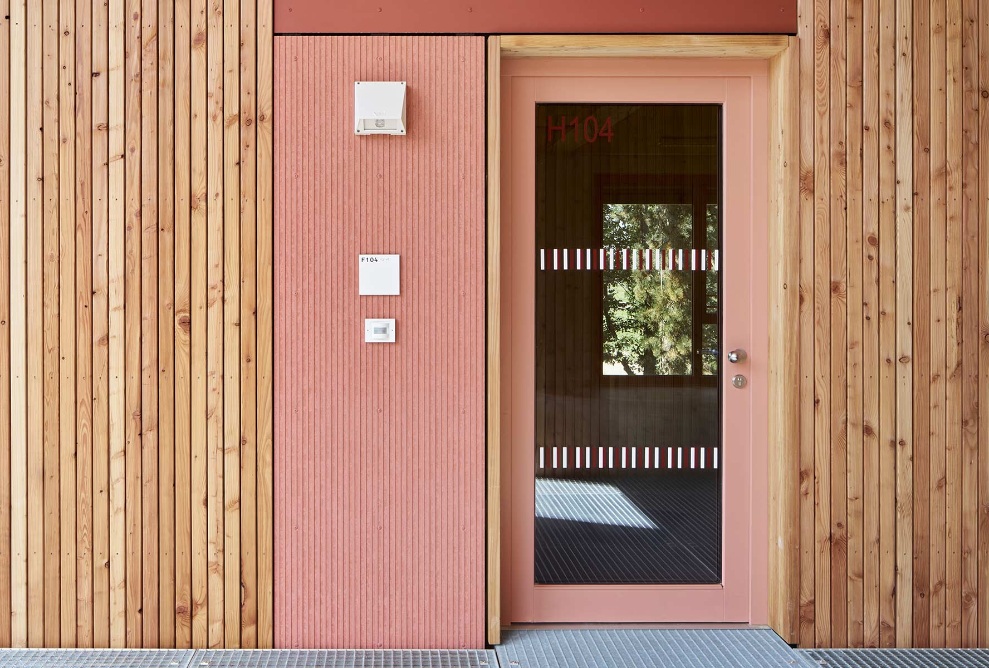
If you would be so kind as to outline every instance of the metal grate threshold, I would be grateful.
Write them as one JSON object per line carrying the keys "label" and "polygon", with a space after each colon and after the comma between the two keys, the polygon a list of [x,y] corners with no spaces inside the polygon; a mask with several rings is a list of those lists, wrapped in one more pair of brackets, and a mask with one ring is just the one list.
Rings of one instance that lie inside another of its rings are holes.
{"label": "metal grate threshold", "polygon": [[989,650],[985,649],[845,649],[815,650],[797,650],[797,653],[810,657],[819,668],[989,668]]}
{"label": "metal grate threshold", "polygon": [[795,650],[786,645],[772,630],[764,628],[568,628],[506,630],[503,644],[492,650],[154,650],[126,649],[0,649],[0,668],[650,668],[664,666],[699,668],[989,668],[989,649],[974,650],[938,649]]}

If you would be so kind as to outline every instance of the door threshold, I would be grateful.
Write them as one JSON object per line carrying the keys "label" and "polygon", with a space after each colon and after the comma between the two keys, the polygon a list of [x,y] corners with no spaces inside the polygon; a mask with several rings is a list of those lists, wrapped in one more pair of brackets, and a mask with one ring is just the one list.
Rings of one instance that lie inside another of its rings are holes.
{"label": "door threshold", "polygon": [[503,626],[503,631],[558,630],[700,630],[763,630],[771,628],[764,624],[734,623],[517,623]]}

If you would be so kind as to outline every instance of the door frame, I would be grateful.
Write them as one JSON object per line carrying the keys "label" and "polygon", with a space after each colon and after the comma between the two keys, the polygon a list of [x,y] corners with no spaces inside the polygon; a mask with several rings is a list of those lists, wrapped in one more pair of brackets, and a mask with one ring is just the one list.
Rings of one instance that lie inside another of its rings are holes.
{"label": "door frame", "polygon": [[788,332],[798,313],[798,235],[791,233],[797,218],[798,191],[797,38],[790,36],[596,35],[488,36],[487,53],[487,353],[486,368],[487,398],[487,641],[493,645],[501,641],[501,534],[502,530],[501,455],[501,274],[501,59],[541,56],[696,58],[740,58],[766,60],[769,66],[768,241],[767,267],[768,277],[768,407],[764,422],[767,426],[767,535],[752,538],[764,541],[765,566],[762,578],[753,572],[753,587],[766,589],[763,617],[786,639],[792,637],[798,625],[797,612],[789,594],[798,587],[797,516],[797,494],[799,487],[797,393],[789,390],[798,385],[797,342]]}

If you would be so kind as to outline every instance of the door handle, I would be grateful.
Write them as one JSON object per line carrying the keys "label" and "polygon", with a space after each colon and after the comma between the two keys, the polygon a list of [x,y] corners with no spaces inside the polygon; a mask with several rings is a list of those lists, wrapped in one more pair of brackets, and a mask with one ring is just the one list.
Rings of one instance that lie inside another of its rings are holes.
{"label": "door handle", "polygon": [[729,352],[727,356],[729,362],[734,363],[739,363],[743,362],[747,359],[747,355],[744,349],[736,349]]}

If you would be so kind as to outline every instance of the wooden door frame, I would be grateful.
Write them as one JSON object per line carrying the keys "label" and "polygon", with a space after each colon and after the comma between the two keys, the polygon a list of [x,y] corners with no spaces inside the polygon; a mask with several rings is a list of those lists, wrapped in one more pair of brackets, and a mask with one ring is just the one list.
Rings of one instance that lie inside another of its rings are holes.
{"label": "wooden door frame", "polygon": [[785,639],[793,638],[798,626],[797,612],[789,595],[798,584],[797,499],[799,485],[797,392],[790,391],[798,385],[797,338],[789,335],[789,324],[796,321],[798,312],[799,235],[792,231],[798,219],[798,41],[794,36],[668,35],[507,35],[487,37],[487,242],[486,265],[487,297],[486,357],[487,539],[487,639],[490,644],[501,643],[501,376],[500,372],[501,155],[501,63],[503,58],[564,57],[750,58],[768,60],[769,68],[769,254],[768,330],[769,334],[768,498],[768,584],[770,625]]}

